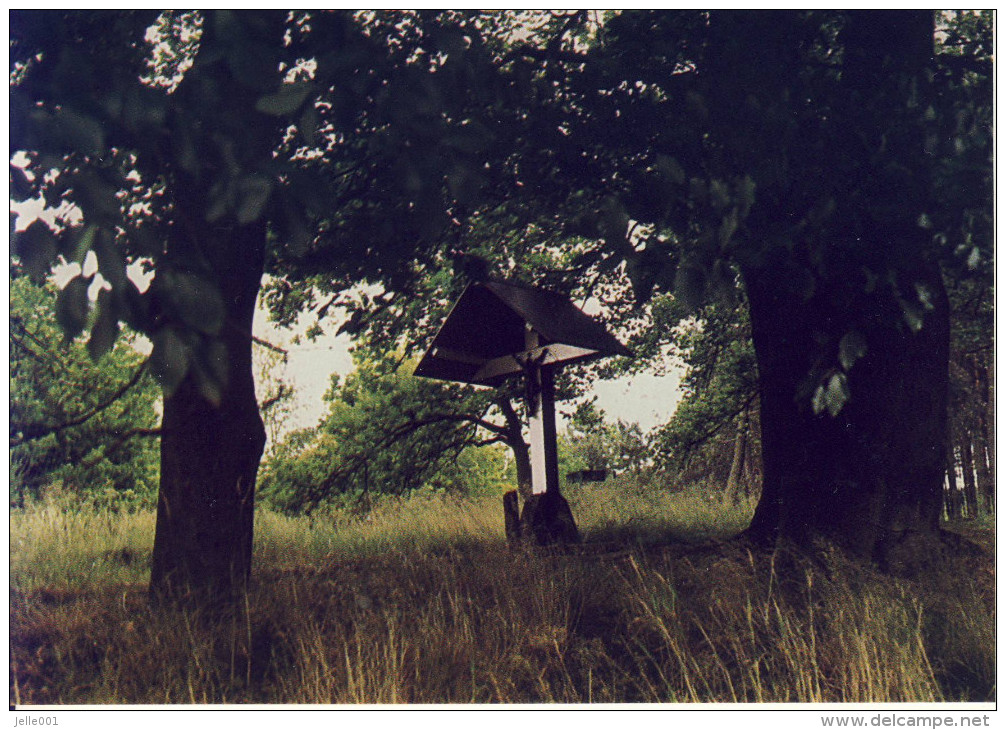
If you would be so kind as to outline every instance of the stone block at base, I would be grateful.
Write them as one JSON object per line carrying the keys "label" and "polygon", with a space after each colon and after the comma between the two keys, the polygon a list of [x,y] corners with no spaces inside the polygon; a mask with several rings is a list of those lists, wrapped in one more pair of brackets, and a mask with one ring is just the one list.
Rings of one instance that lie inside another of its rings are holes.
{"label": "stone block at base", "polygon": [[520,518],[519,531],[522,538],[536,541],[539,545],[576,543],[581,540],[568,502],[561,494],[555,492],[534,495],[525,502]]}

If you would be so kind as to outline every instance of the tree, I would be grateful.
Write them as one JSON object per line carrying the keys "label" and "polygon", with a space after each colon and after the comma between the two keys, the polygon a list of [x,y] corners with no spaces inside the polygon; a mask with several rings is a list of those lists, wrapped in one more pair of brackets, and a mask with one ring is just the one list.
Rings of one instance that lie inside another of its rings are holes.
{"label": "tree", "polygon": [[[369,276],[397,281],[428,260],[422,242],[448,226],[452,214],[442,205],[445,171],[456,167],[465,150],[438,146],[448,126],[432,103],[451,78],[416,49],[414,16],[331,13],[244,12],[23,12],[13,13],[11,38],[12,186],[16,200],[36,198],[65,213],[53,231],[40,221],[17,239],[14,255],[30,274],[41,278],[56,260],[79,261],[92,250],[106,286],[90,323],[86,291],[94,277],[77,276],[62,290],[56,309],[66,335],[76,337],[91,323],[89,345],[95,353],[108,351],[122,321],[153,339],[151,367],[164,389],[160,490],[151,582],[153,594],[230,596],[242,589],[250,570],[255,478],[266,437],[253,390],[251,321],[266,266],[277,272],[295,258],[303,276],[318,272],[346,287]],[[126,273],[132,263],[154,273],[149,289],[141,292]],[[366,157],[369,177],[356,175],[345,151]],[[459,40],[457,32],[447,37],[416,36],[436,47]],[[343,205],[338,219],[327,215]]]}
{"label": "tree", "polygon": [[599,471],[605,474],[617,474],[626,472],[639,476],[650,460],[650,447],[638,424],[629,424],[620,419],[612,423],[607,421],[605,412],[597,408],[595,400],[580,402],[570,417],[565,439],[566,465],[568,469]]}
{"label": "tree", "polygon": [[[994,411],[992,344],[993,323],[992,288],[982,279],[974,277],[953,282],[950,291],[952,310],[952,327],[950,373],[950,425],[948,433],[947,493],[945,497],[948,517],[962,517],[961,500],[967,504],[967,517],[974,517],[982,511],[993,511],[995,506],[994,491],[995,452],[993,435]],[[964,487],[962,495],[958,489],[958,470]]]}
{"label": "tree", "polygon": [[[949,310],[931,234],[917,223],[928,207],[930,173],[918,163],[925,160],[921,113],[924,108],[923,74],[932,62],[932,13],[884,15],[850,14],[843,34],[845,61],[831,108],[837,108],[835,127],[817,138],[818,149],[802,150],[802,161],[820,165],[824,154],[828,173],[846,182],[862,181],[843,192],[828,186],[826,205],[835,207],[824,223],[803,234],[787,231],[796,256],[771,251],[742,265],[759,365],[764,489],[749,532],[759,539],[826,537],[881,563],[922,557],[917,544],[937,531],[946,411]],[[784,26],[775,36],[774,62],[782,63],[798,29]],[[789,201],[763,213],[769,231],[783,221]],[[808,169],[799,182],[803,191],[825,182],[820,172]],[[765,102],[784,96],[775,76],[763,91]],[[741,68],[740,52],[722,57],[723,71]],[[721,33],[737,32],[737,21],[725,18]],[[761,119],[738,119],[748,130]],[[911,94],[923,95],[913,102],[923,108],[911,111]],[[780,278],[787,266],[793,275]]]}
{"label": "tree", "polygon": [[[764,489],[749,534],[758,541],[831,539],[864,557],[892,566],[925,557],[937,532],[944,459],[949,309],[940,269],[969,241],[957,260],[988,255],[989,179],[988,58],[934,58],[932,12],[620,13],[598,30],[597,41],[584,51],[567,38],[514,51],[537,68],[539,89],[552,87],[546,111],[533,115],[514,133],[526,135],[521,178],[536,195],[582,204],[576,233],[594,232],[594,261],[623,260],[640,296],[667,289],[686,302],[699,303],[710,282],[742,282],[748,303],[758,368]],[[937,187],[960,190],[964,181],[983,194],[968,206],[947,206],[934,195]],[[937,126],[961,124],[944,147]]]}
{"label": "tree", "polygon": [[64,489],[98,504],[134,503],[153,494],[156,479],[157,391],[144,365],[144,358],[127,342],[121,342],[101,358],[95,368],[85,346],[79,342],[66,342],[49,316],[55,294],[53,287],[36,287],[24,276],[11,280],[10,343],[10,457],[12,466],[11,503],[22,505],[27,497],[41,497],[45,488],[58,481]]}
{"label": "tree", "polygon": [[[151,366],[165,390],[161,445],[161,480],[151,582],[154,593],[195,591],[226,594],[245,580],[250,563],[253,484],[265,436],[254,398],[251,359],[251,322],[265,258],[267,224],[264,215],[276,176],[272,158],[283,129],[277,116],[255,109],[262,96],[278,90],[283,14],[242,17],[222,12],[206,22],[195,16],[159,16],[151,13],[23,13],[12,17],[12,62],[18,77],[12,88],[12,149],[24,151],[27,164],[11,173],[26,189],[25,197],[41,195],[49,206],[75,205],[84,219],[76,226],[67,218],[56,235],[40,228],[15,249],[26,266],[43,273],[57,254],[74,261],[93,249],[108,290],[97,306],[89,342],[99,352],[115,339],[121,319],[154,341]],[[80,275],[63,288],[57,310],[67,335],[75,336],[86,327],[88,279]],[[155,55],[150,28],[169,34],[168,47],[190,66],[179,80],[152,75],[148,62]],[[156,273],[148,290],[141,294],[126,273],[127,263],[142,262]]]}
{"label": "tree", "polygon": [[294,388],[285,378],[285,370],[288,360],[288,351],[261,338],[253,337],[253,356],[256,374],[259,406],[269,445],[266,456],[274,453],[284,433],[293,410],[292,401],[294,394]]}
{"label": "tree", "polygon": [[[496,223],[578,250],[564,273],[568,282],[615,281],[625,272],[642,306],[653,293],[672,292],[684,305],[699,306],[708,292],[743,286],[749,310],[758,377],[764,490],[748,535],[760,542],[833,540],[861,556],[893,567],[927,557],[937,536],[946,421],[949,308],[941,269],[979,264],[991,255],[990,39],[986,15],[971,22],[941,16],[941,31],[964,41],[958,50],[934,55],[934,13],[829,11],[747,13],[717,12],[619,12],[597,22],[587,13],[539,14],[520,31],[476,16],[422,15],[422,34],[463,30],[473,90],[447,116],[470,119],[472,147],[487,156],[476,183],[466,186],[464,206],[452,195],[459,235],[439,250],[445,258],[485,248],[475,233]],[[406,283],[388,280],[377,309],[385,308]],[[505,247],[488,252],[506,262]],[[475,132],[491,129],[492,145]]]}
{"label": "tree", "polygon": [[504,444],[527,457],[518,421],[515,435],[507,425],[499,423],[496,394],[466,386],[413,378],[414,363],[389,356],[366,356],[358,349],[355,354],[356,369],[343,380],[333,375],[331,387],[325,397],[330,409],[317,428],[292,433],[268,463],[262,485],[273,503],[290,512],[308,511],[334,499],[347,497],[368,499],[371,494],[401,494],[427,486],[453,489],[470,487],[465,466],[478,470],[479,462],[461,456],[473,448]]}
{"label": "tree", "polygon": [[648,339],[666,337],[673,331],[674,352],[686,370],[681,382],[682,399],[670,421],[658,429],[654,441],[659,465],[686,480],[702,480],[712,484],[725,484],[723,496],[735,498],[742,480],[751,488],[749,476],[758,472],[755,455],[758,451],[757,424],[758,371],[751,339],[750,323],[743,307],[721,301],[708,304],[691,316],[672,301],[656,307],[654,321],[644,334]]}

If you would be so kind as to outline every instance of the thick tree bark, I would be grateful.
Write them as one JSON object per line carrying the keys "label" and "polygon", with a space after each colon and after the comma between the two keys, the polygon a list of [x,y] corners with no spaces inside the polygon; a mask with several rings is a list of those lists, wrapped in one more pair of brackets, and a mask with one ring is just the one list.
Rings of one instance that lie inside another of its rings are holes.
{"label": "thick tree bark", "polygon": [[[737,253],[748,298],[759,376],[763,490],[748,535],[760,541],[788,540],[808,545],[821,537],[889,567],[914,562],[939,534],[945,466],[949,341],[949,304],[929,232],[919,227],[920,214],[928,210],[931,188],[925,145],[926,71],[933,56],[933,12],[846,12],[841,22],[842,66],[832,85],[814,87],[825,97],[811,100],[799,75],[803,15],[716,12],[711,15],[707,91],[721,163],[748,172],[756,183],[756,202],[744,225],[749,244]],[[831,413],[811,407],[816,387],[831,384]],[[831,211],[816,218],[809,210],[826,202]],[[829,113],[818,117],[811,110],[818,104]],[[841,404],[846,377],[849,399]],[[759,241],[787,241],[760,246]]]}
{"label": "thick tree bark", "polygon": [[[255,110],[264,92],[271,90],[279,79],[278,55],[275,66],[266,58],[249,68],[246,57],[235,63],[235,42],[256,53],[271,53],[285,33],[286,11],[258,12],[248,23],[230,22],[223,16],[210,16],[204,24],[196,61],[174,92],[184,113],[169,117],[169,127],[188,127],[200,152],[199,164],[176,166],[171,183],[175,224],[158,269],[176,267],[209,279],[223,298],[224,320],[218,333],[195,335],[216,347],[202,350],[226,362],[202,362],[202,368],[224,375],[217,398],[207,399],[198,373],[192,367],[176,390],[165,398],[161,450],[161,477],[151,577],[151,597],[196,598],[200,605],[218,600],[227,601],[243,592],[251,572],[255,483],[266,436],[255,393],[252,358],[252,322],[265,264],[268,209],[266,201],[256,205],[240,195],[212,224],[206,217],[227,187],[272,179],[271,163],[284,128],[279,118]],[[200,327],[188,321],[182,329],[202,331]],[[165,141],[168,159],[175,154],[170,141]]]}
{"label": "thick tree bark", "polygon": [[[937,535],[946,463],[945,444],[949,343],[949,307],[939,272],[933,264],[904,279],[906,288],[919,281],[927,287],[933,307],[918,333],[899,321],[894,297],[861,295],[859,307],[852,305],[856,294],[831,300],[824,292],[805,302],[790,294],[767,272],[748,272],[745,277],[751,309],[752,328],[760,375],[763,492],[749,531],[759,539],[789,538],[801,542],[821,535],[864,557],[886,563],[910,558],[915,544]],[[854,330],[863,333],[868,351],[848,372],[850,399],[836,416],[813,413],[808,378],[821,356],[821,340],[829,340],[836,353],[843,333]],[[839,282],[828,282],[833,293],[844,289]]]}
{"label": "thick tree bark", "polygon": [[256,298],[264,266],[265,226],[260,224],[235,228],[229,231],[215,230],[210,250],[226,310],[226,319],[218,338],[226,354],[225,377],[219,404],[210,403],[201,392],[197,376],[192,368],[176,391],[165,399],[161,451],[161,474],[150,590],[155,599],[167,594],[175,598],[189,596],[225,600],[241,592],[250,576],[256,476],[266,437],[254,390],[251,330]]}

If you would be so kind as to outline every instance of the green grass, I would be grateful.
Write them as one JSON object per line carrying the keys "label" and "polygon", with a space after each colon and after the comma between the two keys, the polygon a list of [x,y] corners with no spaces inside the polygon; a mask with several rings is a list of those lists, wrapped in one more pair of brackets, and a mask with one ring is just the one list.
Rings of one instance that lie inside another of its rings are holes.
{"label": "green grass", "polygon": [[75,514],[55,504],[11,515],[11,703],[369,703],[828,702],[992,700],[995,692],[994,598],[983,574],[992,561],[950,566],[924,584],[885,577],[830,553],[812,562],[798,555],[752,553],[731,542],[715,542],[744,528],[752,506],[733,508],[694,492],[668,492],[610,484],[570,490],[570,500],[586,543],[580,549],[553,551],[506,546],[499,496],[463,499],[428,494],[380,502],[364,519],[341,512],[292,519],[261,509],[256,521],[255,580],[246,601],[227,615],[150,608],[144,594],[154,518],[148,513],[117,515]]}

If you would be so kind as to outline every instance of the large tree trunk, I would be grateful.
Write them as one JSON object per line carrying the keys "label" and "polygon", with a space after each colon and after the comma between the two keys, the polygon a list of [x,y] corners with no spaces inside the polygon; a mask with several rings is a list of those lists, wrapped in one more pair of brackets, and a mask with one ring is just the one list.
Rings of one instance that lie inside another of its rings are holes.
{"label": "large tree trunk", "polygon": [[[743,227],[749,243],[737,255],[748,298],[759,374],[763,491],[748,533],[758,540],[789,540],[805,544],[824,538],[888,566],[914,561],[938,534],[942,500],[949,355],[949,304],[929,232],[918,225],[932,195],[923,121],[933,47],[933,12],[852,12],[841,16],[842,68],[820,100],[807,98],[803,80],[795,74],[806,32],[801,14],[712,13],[706,91],[722,161],[753,176],[756,201]],[[830,111],[818,117],[816,104]]]}
{"label": "large tree trunk", "polygon": [[[266,436],[255,393],[252,357],[252,324],[265,264],[268,207],[241,192],[209,221],[210,212],[228,189],[271,179],[270,164],[284,128],[281,119],[255,110],[264,92],[274,89],[279,74],[278,57],[236,61],[233,53],[236,34],[256,52],[271,53],[284,34],[286,11],[269,11],[237,20],[221,15],[206,18],[196,60],[173,94],[187,101],[168,123],[194,137],[200,164],[178,165],[172,182],[175,226],[158,269],[176,267],[209,279],[223,299],[224,321],[218,332],[200,335],[204,361],[191,368],[177,389],[165,397],[161,449],[161,476],[151,577],[152,596],[195,597],[200,601],[227,600],[243,592],[251,571],[255,483]],[[208,391],[197,367],[223,377],[215,392]],[[204,329],[189,320],[187,331]]]}
{"label": "large tree trunk", "polygon": [[218,405],[205,398],[197,374],[192,368],[174,393],[165,398],[161,447],[161,477],[151,578],[151,595],[226,599],[242,592],[250,573],[252,547],[255,480],[266,437],[255,394],[252,363],[252,321],[264,262],[265,226],[261,224],[213,231],[214,240],[207,243],[227,314],[218,338],[226,354],[225,375]]}
{"label": "large tree trunk", "polygon": [[[768,272],[749,272],[745,275],[760,377],[763,492],[749,531],[759,539],[786,537],[800,542],[822,535],[864,557],[884,563],[911,558],[917,543],[937,535],[946,462],[944,451],[948,378],[949,309],[939,272],[930,266],[905,279],[907,287],[920,280],[928,287],[934,309],[926,315],[924,326],[916,333],[897,319],[897,304],[878,295],[860,298],[861,306],[852,308],[853,296],[831,299],[823,292],[806,301],[788,294]],[[839,340],[848,331],[860,331],[868,349],[848,373],[849,400],[837,415],[813,412],[811,398],[814,382],[807,380],[821,356],[821,341],[827,339],[837,353]],[[837,282],[822,282],[834,291],[846,288]]]}

